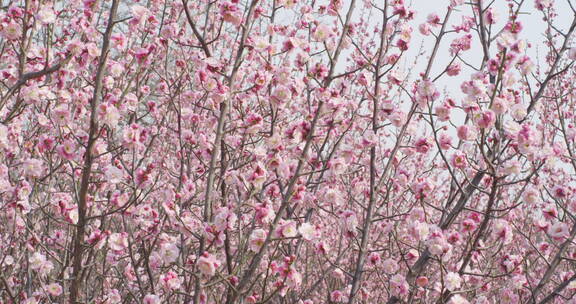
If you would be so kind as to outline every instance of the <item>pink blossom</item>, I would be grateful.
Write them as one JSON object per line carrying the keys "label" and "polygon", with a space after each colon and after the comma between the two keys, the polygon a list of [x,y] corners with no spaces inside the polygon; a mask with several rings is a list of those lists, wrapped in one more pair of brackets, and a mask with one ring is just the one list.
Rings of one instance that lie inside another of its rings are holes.
{"label": "pink blossom", "polygon": [[290,91],[287,87],[283,86],[277,86],[274,91],[272,98],[273,104],[280,105],[288,101],[291,96],[291,92]]}
{"label": "pink blossom", "polygon": [[465,298],[458,294],[456,294],[451,298],[449,303],[452,304],[469,304],[470,302]]}
{"label": "pink blossom", "polygon": [[379,263],[381,259],[380,254],[377,252],[371,252],[368,258],[371,264],[375,265]]}
{"label": "pink blossom", "polygon": [[47,259],[45,255],[44,255],[39,252],[34,252],[36,253],[32,254],[28,260],[30,264],[30,268],[33,270],[38,272],[40,276],[44,277],[45,276],[53,269],[53,264]]}
{"label": "pink blossom", "polygon": [[104,171],[105,175],[108,181],[114,184],[121,182],[124,177],[124,174],[122,169],[114,165],[110,165],[106,167],[105,166]]}
{"label": "pink blossom", "polygon": [[500,115],[506,113],[508,109],[508,103],[506,99],[498,97],[496,97],[493,102],[492,105],[491,109],[496,115]]}
{"label": "pink blossom", "polygon": [[497,239],[501,240],[506,244],[510,243],[511,242],[513,237],[512,230],[508,222],[504,220],[497,220],[494,225],[494,234]]}
{"label": "pink blossom", "polygon": [[480,113],[477,113],[474,115],[475,121],[479,128],[485,129],[493,126],[495,122],[496,118],[494,111],[490,110],[486,110]]}
{"label": "pink blossom", "polygon": [[498,15],[496,11],[491,7],[485,11],[483,15],[484,19],[484,22],[487,24],[495,24],[498,20]]}
{"label": "pink blossom", "polygon": [[427,277],[421,276],[417,278],[415,282],[417,286],[421,287],[425,287],[428,283],[429,281]]}
{"label": "pink blossom", "polygon": [[200,271],[204,276],[211,277],[215,275],[216,269],[220,266],[220,262],[212,255],[207,252],[206,252],[198,259],[197,264],[197,266]]}
{"label": "pink blossom", "polygon": [[264,243],[267,235],[266,231],[262,229],[255,229],[250,236],[249,243],[250,250],[255,251],[253,252],[258,252]]}
{"label": "pink blossom", "polygon": [[150,294],[146,294],[148,295],[144,296],[143,301],[144,304],[157,304],[161,303],[160,298],[158,295]]}
{"label": "pink blossom", "polygon": [[45,287],[46,292],[52,296],[56,297],[61,295],[63,291],[63,288],[57,283],[53,283],[48,285]]}
{"label": "pink blossom", "polygon": [[298,232],[295,221],[289,220],[288,221],[284,221],[280,224],[279,224],[275,234],[276,237],[281,238],[291,238],[296,236]]}
{"label": "pink blossom", "polygon": [[382,268],[386,274],[393,274],[397,272],[399,268],[399,266],[398,262],[392,259],[387,259],[382,262]]}
{"label": "pink blossom", "polygon": [[149,11],[146,7],[139,5],[133,5],[131,8],[132,18],[129,22],[131,26],[135,27],[139,27],[143,25],[150,14],[150,9]]}
{"label": "pink blossom", "polygon": [[67,160],[73,160],[76,156],[76,149],[77,151],[76,144],[71,140],[65,140],[61,145],[57,146],[56,150],[61,157]]}
{"label": "pink blossom", "polygon": [[442,105],[435,107],[435,113],[438,117],[439,120],[444,122],[449,120],[450,118],[450,113],[451,109],[449,105],[445,104],[443,105]]}
{"label": "pink blossom", "polygon": [[436,13],[432,13],[427,16],[427,23],[428,23],[435,26],[439,25],[441,22],[440,18]]}
{"label": "pink blossom", "polygon": [[554,0],[536,0],[535,3],[535,7],[539,10],[543,10],[549,8],[553,6]]}
{"label": "pink blossom", "polygon": [[402,297],[408,294],[409,286],[403,275],[397,274],[390,279],[390,282],[392,290],[391,290],[393,295]]}
{"label": "pink blossom", "polygon": [[452,138],[446,133],[441,133],[438,140],[439,142],[440,147],[442,150],[446,150],[450,149],[452,142]]}
{"label": "pink blossom", "polygon": [[167,273],[160,276],[160,281],[164,287],[165,288],[169,290],[174,290],[180,288],[182,282],[177,273],[176,273],[172,271],[168,271]]}
{"label": "pink blossom", "polygon": [[430,138],[426,137],[418,139],[415,143],[415,147],[417,152],[422,153],[426,153],[432,148],[432,144]]}
{"label": "pink blossom", "polygon": [[3,27],[0,32],[1,36],[6,39],[11,40],[15,40],[19,39],[22,33],[22,29],[20,24],[14,21],[12,21]]}
{"label": "pink blossom", "polygon": [[352,236],[356,235],[356,228],[358,224],[358,221],[355,212],[354,212],[350,210],[345,210],[347,211],[342,212],[341,216],[343,228],[345,232],[348,236]]}
{"label": "pink blossom", "polygon": [[469,50],[471,47],[471,41],[472,35],[468,34],[460,38],[455,39],[451,44],[450,47],[450,51],[452,55],[459,54],[460,52]]}
{"label": "pink blossom", "polygon": [[423,23],[419,25],[419,30],[421,34],[426,36],[430,35],[431,31],[431,26],[427,23]]}
{"label": "pink blossom", "polygon": [[333,291],[332,291],[330,295],[330,301],[338,303],[346,301],[344,300],[345,296],[341,291],[337,290]]}
{"label": "pink blossom", "polygon": [[298,232],[302,235],[303,239],[310,241],[314,239],[316,233],[315,228],[314,226],[307,222],[305,223],[304,223],[298,228]]}
{"label": "pink blossom", "polygon": [[31,177],[36,178],[40,177],[43,173],[44,169],[44,166],[42,161],[38,159],[33,159],[32,158],[25,160],[23,166],[24,170],[24,175]]}
{"label": "pink blossom", "polygon": [[459,274],[452,272],[450,272],[446,274],[445,279],[445,285],[448,290],[453,291],[460,289],[462,280]]}
{"label": "pink blossom", "polygon": [[451,159],[451,162],[452,166],[457,168],[462,169],[466,167],[467,163],[466,157],[465,154],[459,151],[458,151],[454,153]]}
{"label": "pink blossom", "polygon": [[113,233],[109,236],[108,240],[108,244],[111,249],[119,252],[125,250],[128,246],[128,244],[127,233]]}
{"label": "pink blossom", "polygon": [[547,232],[550,236],[552,238],[559,241],[562,240],[570,235],[569,227],[564,223],[560,222],[556,222],[556,223],[548,227],[548,231]]}
{"label": "pink blossom", "polygon": [[56,20],[56,16],[53,10],[53,9],[48,6],[44,6],[38,11],[37,15],[40,22],[45,25],[54,23]]}
{"label": "pink blossom", "polygon": [[224,21],[234,24],[235,26],[239,26],[240,25],[242,21],[242,17],[241,12],[238,8],[238,6],[232,2],[224,2],[220,4],[220,14],[221,14]]}
{"label": "pink blossom", "polygon": [[451,76],[455,76],[459,75],[461,71],[461,67],[460,63],[456,62],[451,64],[446,68],[446,71],[447,75]]}
{"label": "pink blossom", "polygon": [[315,29],[313,32],[313,37],[316,41],[321,42],[323,42],[329,38],[333,35],[333,33],[330,27],[324,24],[319,24]]}
{"label": "pink blossom", "polygon": [[57,124],[62,125],[66,125],[69,119],[69,115],[70,115],[67,104],[61,104],[54,109],[52,118],[54,119]]}
{"label": "pink blossom", "polygon": [[180,251],[177,245],[171,242],[167,242],[163,244],[162,244],[159,252],[162,257],[163,262],[167,264],[168,264],[176,262],[179,256],[180,252]]}
{"label": "pink blossom", "polygon": [[421,103],[425,103],[429,101],[433,101],[437,99],[438,98],[440,94],[437,90],[433,82],[429,80],[425,80],[420,82],[417,88],[417,91],[420,96],[421,99]]}

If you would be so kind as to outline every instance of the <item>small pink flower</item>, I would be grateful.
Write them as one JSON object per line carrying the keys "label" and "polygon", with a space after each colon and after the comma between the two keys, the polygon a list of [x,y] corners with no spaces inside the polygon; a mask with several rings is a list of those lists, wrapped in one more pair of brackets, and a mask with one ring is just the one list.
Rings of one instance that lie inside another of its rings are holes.
{"label": "small pink flower", "polygon": [[177,261],[180,253],[180,251],[177,245],[171,242],[167,242],[161,245],[159,252],[161,256],[164,263],[169,264],[173,263]]}
{"label": "small pink flower", "polygon": [[265,230],[261,229],[255,229],[250,236],[249,241],[249,249],[255,252],[258,252],[263,245],[265,241],[267,236],[267,232]]}
{"label": "small pink flower", "polygon": [[393,295],[402,297],[408,294],[409,288],[409,286],[406,280],[403,275],[397,274],[390,279],[391,288],[391,292]]}
{"label": "small pink flower", "polygon": [[61,295],[63,290],[61,286],[57,283],[53,283],[48,285],[45,287],[46,292],[52,296],[56,297]]}
{"label": "small pink flower", "polygon": [[558,212],[556,208],[553,204],[549,203],[542,209],[542,213],[543,213],[545,219],[550,220],[556,219],[558,216]]}
{"label": "small pink flower", "polygon": [[159,304],[161,303],[159,295],[149,294],[144,297],[143,302],[145,304]]}
{"label": "small pink flower", "polygon": [[454,153],[451,159],[451,162],[452,166],[457,168],[462,169],[466,167],[467,163],[466,157],[465,154],[460,151],[458,151]]}
{"label": "small pink flower", "polygon": [[197,264],[197,266],[200,271],[204,276],[211,277],[215,275],[216,270],[220,265],[219,261],[212,255],[207,252],[206,252],[198,259]]}
{"label": "small pink flower", "polygon": [[504,220],[499,220],[495,222],[493,232],[497,239],[502,240],[505,244],[509,244],[512,240],[513,237],[512,230],[508,222]]}
{"label": "small pink flower", "polygon": [[460,289],[462,280],[459,274],[453,272],[449,272],[445,277],[445,285],[448,290],[453,291]]}
{"label": "small pink flower", "polygon": [[44,166],[42,161],[38,159],[28,159],[24,162],[23,166],[24,170],[24,175],[31,177],[36,178],[40,177],[43,173],[44,169]]}
{"label": "small pink flower", "polygon": [[342,212],[340,216],[342,220],[343,228],[347,236],[351,237],[357,234],[356,230],[358,223],[357,216],[356,218],[356,213],[350,210],[346,210]]}
{"label": "small pink flower", "polygon": [[57,153],[58,152],[59,156],[67,160],[73,160],[76,156],[76,149],[77,151],[76,145],[72,140],[66,139],[68,140],[64,140],[64,142],[56,148]]}
{"label": "small pink flower", "polygon": [[297,227],[295,222],[291,220],[286,220],[288,221],[283,221],[278,225],[275,236],[279,238],[289,238],[294,237],[296,236],[298,232]]}
{"label": "small pink flower", "polygon": [[53,9],[48,6],[44,6],[38,11],[37,16],[39,21],[44,25],[51,24],[55,22],[56,20],[56,16]]}
{"label": "small pink flower", "polygon": [[435,108],[435,113],[438,117],[439,120],[443,122],[448,121],[450,118],[450,113],[451,109],[449,105],[445,104],[444,105],[440,105],[436,107]]}
{"label": "small pink flower", "polygon": [[251,182],[255,189],[261,189],[263,185],[267,178],[267,170],[266,172],[264,165],[257,163],[252,173],[247,179],[250,183]]}
{"label": "small pink flower", "polygon": [[484,111],[475,115],[476,123],[477,124],[479,128],[483,128],[484,129],[492,127],[494,125],[496,118],[495,113],[491,110],[486,110]]}
{"label": "small pink flower", "polygon": [[409,42],[403,39],[399,39],[396,44],[396,45],[401,51],[405,51],[408,50],[409,46]]}
{"label": "small pink flower", "polygon": [[548,231],[547,231],[551,238],[552,238],[559,241],[569,236],[570,232],[569,233],[569,228],[566,224],[561,222],[558,222],[548,227]]}
{"label": "small pink flower", "polygon": [[315,234],[316,231],[314,226],[307,222],[305,223],[304,223],[298,228],[298,232],[301,234],[303,239],[309,241],[310,241],[314,238]]}
{"label": "small pink flower", "polygon": [[10,40],[15,40],[19,39],[22,33],[22,28],[20,24],[14,21],[11,22],[4,26],[0,33],[3,38]]}
{"label": "small pink flower", "polygon": [[495,114],[499,115],[505,113],[508,109],[508,103],[506,99],[498,97],[496,97],[493,102],[491,109]]}
{"label": "small pink flower", "polygon": [[169,271],[165,274],[163,274],[159,277],[160,281],[164,287],[165,288],[169,290],[174,290],[180,288],[182,282],[178,275],[178,274],[173,271]]}
{"label": "small pink flower", "polygon": [[418,102],[421,104],[425,104],[429,101],[433,101],[437,99],[440,95],[433,82],[429,80],[423,80],[418,84],[417,88],[418,98]]}
{"label": "small pink flower", "polygon": [[429,281],[427,277],[421,276],[416,279],[416,282],[415,282],[417,286],[421,287],[425,287],[428,283],[428,281]]}
{"label": "small pink flower", "polygon": [[432,148],[432,144],[429,138],[427,137],[423,138],[421,138],[416,141],[415,146],[416,151],[420,153],[426,153]]}
{"label": "small pink flower", "polygon": [[553,6],[554,0],[536,0],[535,3],[535,7],[539,10],[543,10],[549,8]]}
{"label": "small pink flower", "polygon": [[471,43],[472,35],[468,34],[460,38],[454,39],[450,46],[450,51],[451,55],[455,55],[460,53],[460,52],[469,50],[471,47]]}
{"label": "small pink flower", "polygon": [[461,225],[464,232],[468,232],[473,231],[476,227],[476,223],[474,220],[470,219],[465,219],[462,223]]}
{"label": "small pink flower", "polygon": [[484,22],[487,24],[495,24],[498,20],[498,13],[491,7],[485,11],[483,16],[484,18]]}
{"label": "small pink flower", "polygon": [[432,13],[427,16],[427,23],[431,25],[437,26],[440,25],[441,21],[439,16],[435,13]]}
{"label": "small pink flower", "polygon": [[382,266],[383,270],[386,274],[392,274],[397,272],[399,268],[399,266],[398,262],[392,259],[387,259],[382,262]]}
{"label": "small pink flower", "polygon": [[237,5],[233,3],[229,2],[225,2],[220,5],[220,13],[224,21],[227,22],[234,24],[235,26],[239,26],[241,24],[242,20],[242,14]]}
{"label": "small pink flower", "polygon": [[460,63],[456,62],[449,65],[446,70],[447,75],[452,76],[457,76],[460,72],[461,71],[461,67]]}
{"label": "small pink flower", "polygon": [[439,137],[439,143],[440,147],[442,150],[446,150],[450,149],[452,142],[452,138],[446,133],[441,133]]}
{"label": "small pink flower", "polygon": [[460,140],[467,141],[475,139],[476,135],[472,128],[466,125],[461,125],[463,126],[458,127],[457,132],[458,137]]}
{"label": "small pink flower", "polygon": [[338,303],[343,302],[344,302],[346,297],[344,293],[343,292],[339,290],[334,290],[336,291],[332,291],[330,295],[330,301]]}
{"label": "small pink flower", "polygon": [[329,38],[333,35],[333,33],[330,27],[324,24],[319,24],[315,29],[312,35],[315,40],[319,42],[323,42]]}
{"label": "small pink flower", "polygon": [[66,125],[69,119],[70,113],[66,104],[61,104],[54,109],[52,113],[52,117],[55,122],[60,125]]}
{"label": "small pink flower", "polygon": [[377,252],[372,252],[369,256],[369,260],[372,265],[375,265],[379,263],[381,259],[380,254]]}
{"label": "small pink flower", "polygon": [[[466,299],[465,298],[458,294],[455,294],[450,300],[449,304],[470,304],[470,302]],[[478,303],[483,303],[481,302],[475,302]],[[508,302],[511,303],[513,302]]]}
{"label": "small pink flower", "polygon": [[431,31],[431,26],[427,23],[423,23],[419,25],[419,30],[422,35],[426,36],[430,35]]}
{"label": "small pink flower", "polygon": [[276,105],[280,105],[285,103],[286,102],[290,99],[292,94],[291,93],[288,87],[281,85],[280,85],[275,88],[271,97],[271,101]]}
{"label": "small pink flower", "polygon": [[554,197],[561,199],[567,197],[568,193],[567,189],[564,186],[560,185],[556,185],[553,189],[553,193]]}
{"label": "small pink flower", "polygon": [[108,240],[108,244],[109,246],[112,250],[120,252],[124,250],[128,247],[128,240],[127,238],[128,236],[126,232],[122,232],[124,233],[113,233],[109,236]]}
{"label": "small pink flower", "polygon": [[129,9],[131,9],[132,17],[129,22],[130,26],[133,27],[139,27],[143,25],[150,14],[150,12],[146,7],[139,5],[134,5]]}
{"label": "small pink flower", "polygon": [[530,204],[535,204],[539,199],[539,193],[536,189],[532,188],[529,188],[523,192],[522,197],[524,201]]}

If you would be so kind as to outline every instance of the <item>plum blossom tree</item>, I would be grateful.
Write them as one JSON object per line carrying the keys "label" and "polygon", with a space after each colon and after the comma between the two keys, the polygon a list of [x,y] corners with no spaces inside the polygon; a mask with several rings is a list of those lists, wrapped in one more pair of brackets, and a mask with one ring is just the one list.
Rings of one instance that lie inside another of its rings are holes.
{"label": "plum blossom tree", "polygon": [[[576,40],[576,8],[570,0],[444,0],[419,24],[417,1],[399,0],[52,0],[0,0],[0,303],[455,303],[572,303],[576,290],[576,86]],[[540,16],[544,41],[535,46],[526,40],[526,13]],[[418,48],[418,40],[431,46]],[[566,10],[556,9],[564,1]]]}

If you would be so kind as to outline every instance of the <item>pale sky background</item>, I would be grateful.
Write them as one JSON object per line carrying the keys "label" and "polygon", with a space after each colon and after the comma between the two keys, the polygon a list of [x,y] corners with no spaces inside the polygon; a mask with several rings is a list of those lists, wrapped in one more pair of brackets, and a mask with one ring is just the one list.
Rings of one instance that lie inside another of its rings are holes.
{"label": "pale sky background", "polygon": [[[420,56],[416,68],[417,73],[424,71],[435,40],[433,36],[423,36],[418,30],[418,26],[426,21],[427,17],[430,13],[435,13],[444,18],[449,0],[405,0],[417,13],[413,22],[414,27],[412,45],[405,57],[408,62],[407,68],[419,51],[421,42],[423,44],[424,56]],[[544,59],[548,49],[544,43],[545,39],[544,35],[547,25],[543,18],[543,13],[535,8],[535,0],[525,0],[521,10],[520,21],[524,28],[518,37],[525,40],[531,45],[527,50],[527,54],[533,61],[535,65],[543,68],[542,74],[549,68]],[[452,77],[445,75],[436,82],[436,87],[442,94],[440,98],[453,97],[459,105],[459,98],[464,96],[459,86],[462,82],[470,79],[470,75],[475,71],[461,63],[462,71],[458,76]],[[463,32],[447,34],[442,41],[439,51],[432,68],[431,77],[435,77],[444,69],[451,59],[449,52],[450,44],[454,38],[461,37]],[[564,32],[567,31],[574,17],[568,1],[572,1],[572,5],[576,5],[576,0],[554,0],[554,8],[558,15],[554,23],[556,27]],[[462,58],[475,67],[479,67],[482,60],[483,54],[478,35],[475,31],[471,31],[472,37],[472,44],[471,49],[465,52]],[[492,33],[496,33],[500,31],[507,21],[509,13],[508,0],[494,0],[493,7],[498,15],[498,22],[493,26]],[[453,25],[460,24],[463,15],[472,16],[472,5],[466,4],[458,7],[458,11],[452,13],[449,24],[451,29]],[[463,112],[457,110],[452,117],[453,121],[457,125],[464,122],[465,116]],[[495,41],[490,49],[491,57],[497,53]],[[484,6],[492,1],[483,0]],[[533,90],[535,90],[535,82],[531,81]],[[557,45],[563,42],[558,38]],[[419,75],[414,74],[411,79]],[[447,97],[443,93],[448,93]]]}
{"label": "pale sky background", "polygon": [[[544,44],[544,31],[547,26],[543,18],[543,13],[535,9],[535,0],[526,0],[522,7],[519,19],[525,28],[520,34],[520,38],[526,39],[532,46],[527,52],[537,66],[538,60],[542,61],[547,50]],[[434,36],[423,37],[418,31],[418,25],[425,22],[427,17],[431,13],[436,13],[443,19],[449,0],[407,0],[406,3],[412,3],[411,7],[417,11],[414,22],[413,45],[419,45],[423,41],[426,55],[419,60],[419,66],[416,70],[424,70],[429,54],[434,42]],[[567,2],[571,1],[575,6],[576,0],[555,0],[554,7],[559,15],[555,23],[557,28],[567,31],[572,21],[573,13]],[[451,42],[454,38],[462,36],[462,34],[452,33],[443,39],[440,50],[432,69],[432,76],[438,75],[443,70],[450,60],[448,49]],[[450,94],[460,93],[460,89],[452,86],[458,86],[463,81],[470,78],[470,69],[462,64],[462,73],[456,77],[444,77],[438,81],[437,86],[441,90],[445,87]],[[483,55],[478,36],[475,32],[471,32],[473,36],[472,48],[462,56],[469,63],[477,67],[480,65]],[[495,0],[493,6],[499,16],[499,21],[494,27],[493,33],[497,32],[505,25],[509,11],[506,0]],[[461,23],[461,15],[471,15],[471,5],[463,5],[458,7],[459,12],[454,12],[450,18],[450,25]],[[418,52],[418,48],[414,47],[409,50],[408,58],[413,58]],[[495,44],[490,50],[492,56],[496,53]],[[492,1],[484,0],[484,4]]]}
{"label": "pale sky background", "polygon": [[[409,50],[404,54],[398,67],[406,73],[410,72],[409,85],[419,77],[419,73],[424,72],[435,41],[434,35],[425,36],[420,33],[418,27],[425,22],[429,14],[435,13],[443,20],[451,0],[404,0],[407,7],[413,9],[416,13],[415,18],[410,23],[413,29]],[[523,24],[523,30],[518,36],[530,44],[526,52],[535,64],[534,73],[540,69],[544,74],[549,68],[544,58],[548,51],[548,47],[544,44],[547,24],[543,19],[543,13],[535,8],[535,0],[524,0],[518,20]],[[441,92],[441,96],[437,104],[446,98],[451,97],[460,105],[464,95],[461,91],[460,86],[463,81],[467,81],[475,71],[461,62],[462,70],[459,76],[453,77],[444,74],[435,84],[437,89]],[[437,55],[432,66],[430,77],[435,78],[446,66],[452,58],[449,52],[450,45],[453,40],[467,34],[463,32],[457,33],[453,32],[444,36]],[[554,21],[555,27],[566,33],[575,15],[569,5],[570,1],[576,8],[576,0],[552,0],[554,8],[558,15]],[[492,35],[498,33],[504,26],[508,20],[509,13],[508,0],[483,0],[484,7],[491,3],[491,7],[496,11],[498,22],[492,26]],[[483,53],[479,40],[478,33],[472,30],[472,45],[470,50],[464,52],[461,56],[468,63],[477,68],[482,63]],[[465,4],[458,6],[451,16],[447,27],[450,31],[454,26],[462,23],[462,16],[473,16],[470,2],[475,0],[466,0]],[[288,24],[296,22],[296,15],[286,10],[282,10],[278,15],[280,24]],[[348,64],[347,60],[350,56],[353,46],[342,52],[338,64],[340,69],[337,73],[343,72]],[[372,7],[372,14],[369,20],[370,31],[379,26],[381,19],[381,13]],[[356,6],[352,22],[359,22],[360,15],[364,10],[364,0],[356,0]],[[463,111],[453,111],[452,122],[456,125],[461,125],[466,117]],[[349,8],[351,0],[342,0],[342,8],[339,12],[344,19]],[[493,42],[490,52],[492,58],[497,52],[496,42]],[[535,78],[528,76],[534,94],[536,89]],[[330,0],[317,0],[315,7],[328,4]],[[383,0],[372,0],[379,7],[383,7]],[[557,48],[561,45],[563,37],[558,37],[556,43]],[[398,53],[398,49],[394,48],[390,53]],[[403,106],[409,107],[409,103],[404,102]],[[433,32],[439,32],[438,26]],[[539,75],[540,80],[546,75]],[[424,51],[422,55],[418,55],[420,51]],[[425,128],[421,132],[430,131]],[[517,80],[520,75],[516,72]],[[416,58],[416,65],[412,66]],[[454,132],[452,127],[449,132]]]}
{"label": "pale sky background", "polygon": [[[424,72],[435,41],[434,35],[424,36],[419,31],[418,26],[426,21],[429,14],[435,13],[443,20],[447,10],[450,0],[405,0],[406,6],[416,11],[416,17],[410,22],[413,28],[412,37],[409,50],[404,55],[400,67],[404,68],[406,73],[410,72],[416,57],[417,63],[410,76],[410,80],[416,80],[419,73]],[[542,67],[544,73],[549,66],[543,61],[547,51],[544,35],[547,25],[543,18],[543,13],[535,8],[535,0],[525,0],[521,10],[520,21],[524,28],[519,36],[530,44],[527,53],[536,65]],[[436,83],[436,87],[441,93],[441,99],[449,97],[454,98],[457,104],[464,95],[461,91],[460,84],[464,81],[469,80],[471,75],[475,71],[461,62],[462,70],[458,76],[453,77],[444,75]],[[434,78],[445,68],[452,58],[449,53],[449,48],[452,41],[467,34],[463,32],[457,33],[453,32],[444,36],[437,55],[432,66],[430,77]],[[568,1],[576,6],[576,0],[554,0],[554,7],[558,15],[554,23],[557,28],[566,32],[574,17]],[[469,31],[472,36],[472,48],[462,54],[462,58],[475,67],[479,67],[483,58],[483,54],[478,35],[475,31]],[[493,35],[501,30],[507,22],[509,13],[508,0],[494,0],[492,6],[498,14],[498,21],[492,28]],[[454,25],[461,24],[462,16],[473,16],[470,3],[459,6],[451,15],[447,29],[453,29]],[[456,111],[452,118],[454,123],[458,124],[463,123],[465,116],[463,112]],[[370,19],[375,21],[372,26],[378,26],[381,14],[377,11],[375,17]],[[490,55],[494,56],[497,51],[495,41],[490,49]],[[362,0],[357,0],[357,7],[355,12],[359,12],[363,5]],[[351,0],[344,0],[343,7],[347,9]],[[485,6],[493,1],[489,0],[483,0]],[[563,42],[558,38],[557,45]],[[435,28],[436,34],[440,28]],[[418,55],[421,51],[424,55]],[[383,2],[376,0],[375,3]],[[532,85],[533,91],[536,86]]]}

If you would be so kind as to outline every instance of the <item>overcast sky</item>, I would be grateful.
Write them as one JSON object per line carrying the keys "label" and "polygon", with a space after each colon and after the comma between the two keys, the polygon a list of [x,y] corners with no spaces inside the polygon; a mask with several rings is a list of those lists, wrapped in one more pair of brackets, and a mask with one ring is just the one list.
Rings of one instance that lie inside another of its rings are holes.
{"label": "overcast sky", "polygon": [[[543,34],[547,24],[543,20],[542,12],[535,9],[534,0],[526,0],[521,10],[522,14],[519,19],[522,23],[524,27],[520,37],[525,39],[532,45],[527,54],[532,58],[542,60],[547,48],[543,45],[544,38]],[[436,13],[443,19],[449,0],[411,0],[406,3],[412,3],[411,7],[415,9],[418,13],[415,18],[414,23],[414,34],[412,44],[420,45],[423,41],[425,47],[426,57],[419,61],[420,66],[418,70],[423,70],[426,63],[433,44],[434,37],[424,37],[417,31],[417,26],[425,21],[427,17],[430,13]],[[556,23],[558,28],[566,30],[569,26],[573,18],[573,14],[567,2],[576,0],[556,0],[554,5],[559,15]],[[450,42],[456,37],[463,35],[454,33],[443,41],[440,51],[433,68],[431,75],[438,75],[450,60],[448,50]],[[478,36],[473,32],[473,44],[471,49],[462,57],[475,66],[479,66],[483,55],[479,42]],[[494,7],[499,15],[499,21],[495,27],[498,32],[504,25],[508,15],[508,1],[504,0],[495,0]],[[445,77],[437,84],[441,87],[459,86],[461,82],[469,77],[470,73],[466,73],[465,67],[463,64],[463,72],[460,77]],[[460,12],[457,12],[450,17],[451,25],[459,23],[462,15],[471,15],[471,9],[470,5],[459,6]],[[413,47],[406,58],[413,58],[419,51],[417,47]],[[449,89],[448,91],[452,93],[459,93],[459,90]],[[495,55],[495,50],[491,48],[491,55]],[[484,0],[485,4],[490,2]]]}

